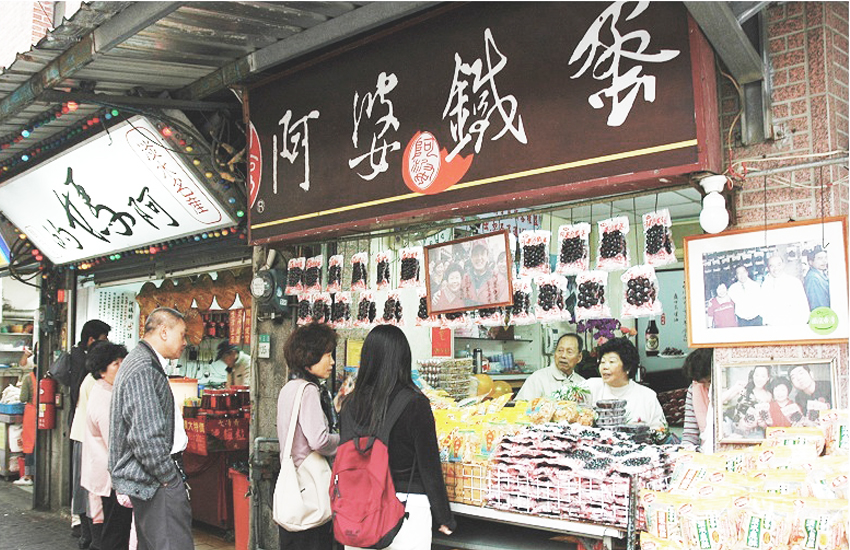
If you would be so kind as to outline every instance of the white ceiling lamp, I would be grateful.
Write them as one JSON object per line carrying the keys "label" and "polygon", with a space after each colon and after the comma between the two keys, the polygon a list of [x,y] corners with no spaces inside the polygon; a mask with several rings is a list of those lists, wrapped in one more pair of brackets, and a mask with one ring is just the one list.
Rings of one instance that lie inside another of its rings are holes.
{"label": "white ceiling lamp", "polygon": [[703,230],[708,233],[714,234],[722,232],[728,226],[729,220],[729,214],[726,208],[725,198],[720,194],[728,182],[726,175],[711,175],[703,178],[699,182],[707,195],[703,198],[702,209],[699,218],[700,225]]}

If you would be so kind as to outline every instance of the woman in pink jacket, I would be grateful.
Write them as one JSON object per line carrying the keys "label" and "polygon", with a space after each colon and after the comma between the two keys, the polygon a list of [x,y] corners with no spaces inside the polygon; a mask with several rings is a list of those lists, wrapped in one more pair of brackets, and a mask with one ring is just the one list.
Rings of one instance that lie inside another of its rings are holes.
{"label": "woman in pink jacket", "polygon": [[126,347],[107,341],[102,341],[91,346],[88,351],[86,367],[96,381],[90,393],[87,410],[86,427],[82,449],[81,472],[81,486],[88,490],[92,521],[92,542],[91,547],[103,550],[127,550],[129,545],[132,516],[132,509],[121,506],[118,502],[107,467],[111,400],[113,382],[123,360],[128,354]]}

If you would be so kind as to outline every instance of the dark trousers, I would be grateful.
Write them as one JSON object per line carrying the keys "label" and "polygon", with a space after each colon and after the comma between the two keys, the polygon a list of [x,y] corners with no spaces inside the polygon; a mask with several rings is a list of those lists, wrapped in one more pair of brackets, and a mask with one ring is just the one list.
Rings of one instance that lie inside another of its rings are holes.
{"label": "dark trousers", "polygon": [[763,326],[762,316],[757,316],[749,320],[736,316],[739,327],[744,326]]}
{"label": "dark trousers", "polygon": [[330,521],[325,524],[314,528],[299,532],[289,532],[279,526],[279,550],[332,550],[334,543],[334,539],[332,525]]}
{"label": "dark trousers", "polygon": [[101,550],[128,550],[132,525],[133,513],[133,509],[125,507],[119,504],[114,489],[108,497],[101,497],[103,508],[104,520],[102,534]]}
{"label": "dark trousers", "polygon": [[136,524],[136,532],[138,540],[138,550],[194,550],[192,531],[192,514],[186,486],[180,477],[175,466],[174,475],[167,485],[159,488],[151,499],[146,501],[131,497]]}

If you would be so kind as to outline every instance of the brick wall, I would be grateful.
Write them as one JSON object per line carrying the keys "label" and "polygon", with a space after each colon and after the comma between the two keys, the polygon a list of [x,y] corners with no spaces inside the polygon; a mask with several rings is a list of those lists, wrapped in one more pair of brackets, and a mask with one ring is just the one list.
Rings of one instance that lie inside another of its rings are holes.
{"label": "brick wall", "polygon": [[[848,150],[848,2],[792,2],[772,5],[767,11],[768,27],[769,71],[774,124],[778,131],[776,140],[747,147],[740,146],[740,121],[730,128],[738,113],[739,105],[734,85],[724,76],[720,84],[721,122],[726,167],[741,159],[756,158],[768,160],[751,165],[763,169],[812,161],[811,154]],[[833,165],[828,167],[799,170],[767,177],[746,177],[736,183],[737,227],[741,228],[820,217],[822,211],[827,216],[848,215],[848,166]],[[847,343],[835,345],[773,346],[738,348],[720,348],[715,351],[715,362],[722,363],[744,360],[775,360],[838,359],[837,393],[839,406],[847,409],[850,390],[850,366],[848,362],[848,347]],[[727,139],[730,134],[733,141],[729,149]]]}
{"label": "brick wall", "polygon": [[53,27],[53,20],[54,2],[41,0],[43,1],[33,2],[32,27],[32,35],[31,44],[37,44]]}
{"label": "brick wall", "polygon": [[[732,129],[732,148],[724,151],[726,164],[748,158],[767,158],[769,162],[750,163],[752,167],[769,168],[817,160],[806,155],[848,149],[848,4],[843,2],[796,2],[774,5],[767,10],[769,44],[769,76],[772,89],[772,105],[777,138],[773,141],[748,147],[740,147],[740,121]],[[737,184],[737,227],[747,227],[766,223],[778,223],[816,218],[822,215],[846,215],[848,211],[847,167],[832,166],[798,171],[767,177],[747,177]],[[728,147],[729,128],[740,108],[734,85],[727,79],[721,78],[721,125],[723,129],[724,147]],[[799,159],[781,159],[797,155]],[[823,181],[825,188],[822,193],[820,186]]]}

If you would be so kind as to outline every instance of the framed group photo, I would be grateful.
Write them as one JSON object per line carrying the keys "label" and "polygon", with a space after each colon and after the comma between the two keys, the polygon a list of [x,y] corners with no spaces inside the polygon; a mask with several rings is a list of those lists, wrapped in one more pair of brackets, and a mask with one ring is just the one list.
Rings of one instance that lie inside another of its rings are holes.
{"label": "framed group photo", "polygon": [[817,426],[820,411],[830,409],[836,401],[837,373],[837,360],[758,361],[716,365],[712,378],[712,386],[715,415],[715,430],[717,443],[758,443],[763,441],[768,427],[794,427]]}
{"label": "framed group photo", "polygon": [[426,285],[428,313],[433,315],[513,305],[511,257],[508,232],[503,230],[464,238],[425,247]]}
{"label": "framed group photo", "polygon": [[850,334],[848,327],[848,283],[846,218],[827,218],[823,220],[796,222],[685,238],[685,275],[687,291],[688,346],[693,347],[714,347],[751,345],[846,342]]}

